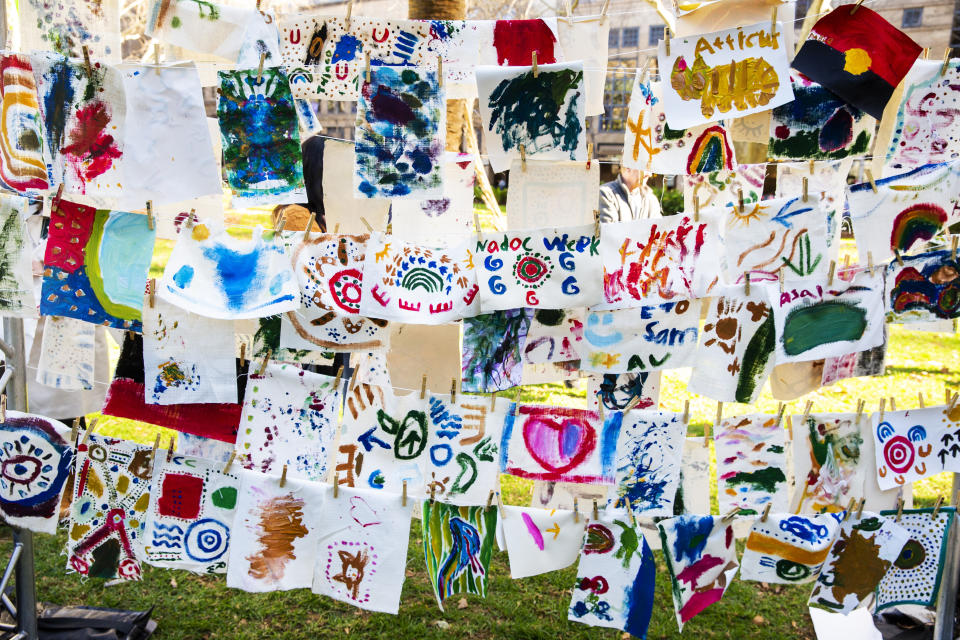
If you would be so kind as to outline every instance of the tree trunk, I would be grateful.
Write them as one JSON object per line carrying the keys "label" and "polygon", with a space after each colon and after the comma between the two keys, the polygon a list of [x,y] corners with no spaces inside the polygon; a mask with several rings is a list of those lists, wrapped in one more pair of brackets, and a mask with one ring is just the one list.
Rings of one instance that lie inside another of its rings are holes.
{"label": "tree trunk", "polygon": [[[461,20],[466,18],[466,7],[465,0],[408,0],[408,19],[436,19]],[[458,99],[456,100],[447,100],[446,139],[446,150],[451,151],[459,151],[461,147],[462,132],[464,124],[464,118],[465,100]]]}

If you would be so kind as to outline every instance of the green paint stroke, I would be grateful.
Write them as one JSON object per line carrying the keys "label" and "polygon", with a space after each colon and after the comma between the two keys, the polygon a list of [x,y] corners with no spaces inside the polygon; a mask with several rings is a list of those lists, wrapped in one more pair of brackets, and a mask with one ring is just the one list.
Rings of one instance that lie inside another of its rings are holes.
{"label": "green paint stroke", "polygon": [[781,469],[774,467],[768,467],[760,470],[749,472],[738,472],[734,475],[726,479],[727,484],[732,485],[749,485],[752,489],[772,494],[776,492],[778,484],[786,482],[786,477]]}
{"label": "green paint stroke", "polygon": [[784,322],[782,341],[785,353],[792,356],[801,354],[824,344],[838,342],[859,340],[863,335],[867,327],[866,311],[853,303],[838,301],[825,301],[793,309],[788,314]]}
{"label": "green paint stroke", "polygon": [[752,403],[758,384],[762,384],[767,367],[775,347],[775,332],[774,317],[772,313],[768,313],[767,318],[757,329],[744,351],[735,394],[736,402],[747,403]]}

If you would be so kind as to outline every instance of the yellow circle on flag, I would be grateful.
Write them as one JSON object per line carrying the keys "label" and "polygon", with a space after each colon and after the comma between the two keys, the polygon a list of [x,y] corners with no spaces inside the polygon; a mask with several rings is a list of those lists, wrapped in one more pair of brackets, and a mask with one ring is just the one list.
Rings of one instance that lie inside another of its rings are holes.
{"label": "yellow circle on flag", "polygon": [[864,50],[860,48],[853,48],[845,51],[845,59],[844,70],[849,73],[854,75],[858,75],[868,70],[872,61],[868,53]]}

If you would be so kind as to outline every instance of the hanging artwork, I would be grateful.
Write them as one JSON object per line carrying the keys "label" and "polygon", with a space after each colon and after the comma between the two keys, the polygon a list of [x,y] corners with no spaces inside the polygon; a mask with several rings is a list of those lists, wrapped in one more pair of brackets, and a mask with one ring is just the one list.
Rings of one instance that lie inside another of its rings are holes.
{"label": "hanging artwork", "polygon": [[281,347],[281,337],[284,321],[281,315],[274,315],[258,319],[258,325],[253,337],[253,346],[251,358],[262,362],[263,357],[283,362],[332,366],[335,354],[331,351],[315,349],[294,349]]}
{"label": "hanging artwork", "polygon": [[66,391],[90,390],[94,388],[94,375],[96,356],[96,326],[79,320],[54,316],[49,316],[44,320],[39,359],[37,363],[36,381],[42,385]]}
{"label": "hanging artwork", "polygon": [[588,376],[587,395],[588,408],[594,410],[602,406],[604,411],[623,411],[628,406],[638,409],[645,409],[656,408],[660,395],[661,372],[656,371],[647,373],[605,374],[592,374]]}
{"label": "hanging artwork", "polygon": [[[243,8],[202,0],[154,0],[146,17],[145,34],[168,44],[234,62],[238,60],[248,27],[259,13],[252,8]],[[274,65],[280,63],[276,60],[268,59]]]}
{"label": "hanging artwork", "polygon": [[528,160],[525,164],[514,159],[509,166],[510,184],[507,193],[506,215],[508,229],[513,230],[539,229],[556,226],[563,227],[589,224],[593,222],[593,212],[599,201],[600,177],[600,164],[593,162],[589,163]]}
{"label": "hanging artwork", "polygon": [[887,333],[885,327],[885,336],[884,343],[876,347],[867,350],[824,359],[821,381],[821,386],[829,386],[840,380],[856,377],[875,376],[881,376],[885,374],[886,365]]}
{"label": "hanging artwork", "polygon": [[847,181],[854,159],[849,157],[843,160],[827,161],[814,161],[813,166],[808,162],[787,163],[777,163],[776,198],[784,198],[803,191],[805,178],[808,193],[820,194],[819,202],[821,210],[825,213],[827,222],[827,244],[830,248],[829,257],[834,260],[838,258],[840,242],[841,222],[845,210]]}
{"label": "hanging artwork", "polygon": [[494,392],[508,389],[522,384],[523,352],[533,313],[528,309],[519,308],[479,315],[463,320],[461,375],[462,390],[466,392]]}
{"label": "hanging artwork", "polygon": [[521,157],[520,149],[522,145],[526,157],[544,160],[563,160],[586,161],[584,75],[582,62],[571,63],[539,64],[536,72],[530,67],[489,67],[481,66],[476,68],[480,112],[484,131],[490,134],[486,137],[488,158],[495,173],[509,170],[511,161]]}
{"label": "hanging artwork", "polygon": [[960,82],[960,63],[955,58],[945,64],[938,60],[917,59],[903,79],[899,104],[889,103],[878,135],[877,154],[874,171],[878,171],[877,160],[883,163],[880,169],[890,172],[900,172],[929,164],[954,161],[960,157],[960,124],[952,114]]}
{"label": "hanging artwork", "polygon": [[778,160],[831,160],[854,156],[862,156],[870,151],[875,124],[874,120],[821,85],[800,74],[791,74],[794,100],[772,110],[768,157]]}
{"label": "hanging artwork", "polygon": [[[570,15],[563,19],[557,19],[559,45],[565,60],[584,60],[584,73],[585,115],[589,117],[604,115],[604,94],[609,48],[610,21],[606,20],[605,16],[575,16]],[[515,40],[511,45],[516,46]]]}
{"label": "hanging artwork", "polygon": [[6,524],[38,533],[55,534],[59,520],[61,501],[71,472],[75,452],[70,439],[70,429],[58,421],[35,415],[8,410],[0,426],[0,514]]}
{"label": "hanging artwork", "polygon": [[889,99],[922,50],[920,46],[874,11],[862,6],[853,12],[850,7],[840,6],[816,21],[791,64],[794,68],[850,104],[879,120]]}
{"label": "hanging artwork", "polygon": [[724,236],[727,282],[742,284],[748,272],[752,282],[776,280],[781,272],[789,279],[827,272],[829,262],[827,238],[828,232],[826,216],[820,207],[817,193],[808,193],[807,200],[797,197],[765,200],[749,205],[729,207],[725,213]]}
{"label": "hanging artwork", "polygon": [[0,185],[9,190],[31,195],[38,195],[48,189],[48,181],[40,107],[38,99],[38,92],[30,57],[23,54],[0,55],[0,100],[0,115],[6,124],[0,132]]}
{"label": "hanging artwork", "polygon": [[912,324],[942,320],[950,320],[960,317],[960,265],[952,251],[941,250],[910,256],[901,256],[902,264],[894,261],[887,266],[885,301],[887,322]]}
{"label": "hanging artwork", "polygon": [[774,366],[775,330],[773,314],[764,286],[752,286],[750,296],[746,295],[743,287],[725,287],[710,301],[702,334],[694,359],[698,366],[693,368],[688,385],[689,391],[722,402],[738,402],[751,404],[755,402]]}
{"label": "hanging artwork", "polygon": [[736,508],[740,508],[739,515],[760,515],[769,505],[774,513],[786,512],[789,506],[789,500],[787,480],[786,431],[775,415],[752,414],[722,419],[720,425],[715,425],[714,438],[717,462],[718,507],[720,513],[727,513]]}
{"label": "hanging artwork", "polygon": [[338,421],[341,399],[333,378],[301,369],[298,365],[269,362],[264,372],[248,376],[243,410],[236,445],[237,463],[247,469],[254,469],[266,474],[279,475],[288,467],[288,477],[320,482],[327,478]]}
{"label": "hanging artwork", "polygon": [[446,128],[445,94],[438,82],[437,72],[420,67],[401,67],[379,66],[368,72],[368,81],[363,84],[357,107],[354,186],[356,198],[435,198],[443,195],[443,171]]}
{"label": "hanging artwork", "polygon": [[582,330],[585,317],[585,310],[581,308],[574,309],[535,309],[532,313],[532,317],[527,333],[526,343],[522,345],[523,361],[524,365],[529,365],[566,362],[580,359],[574,345],[582,339]]}
{"label": "hanging artwork", "polygon": [[601,300],[601,292],[591,284],[599,280],[602,267],[598,248],[600,240],[592,224],[577,227],[553,228],[516,232],[488,232],[481,234],[476,246],[477,279],[480,285],[480,304],[484,312],[523,307],[537,307],[551,309],[563,309],[591,305]]}
{"label": "hanging artwork", "polygon": [[153,252],[156,231],[150,229],[146,215],[98,209],[61,200],[52,209],[45,254],[40,309],[42,315],[64,316],[116,328],[140,332],[144,290]]}
{"label": "hanging artwork", "polygon": [[340,488],[337,497],[333,497],[332,490],[327,492],[322,522],[318,532],[318,555],[314,569],[312,592],[367,610],[397,614],[404,580],[413,505],[403,506],[399,497],[368,490]]}
{"label": "hanging artwork", "polygon": [[741,579],[772,584],[799,584],[811,582],[816,579],[838,533],[842,519],[841,514],[825,514],[804,516],[783,514],[774,512],[754,521],[741,558]]}
{"label": "hanging artwork", "polygon": [[24,51],[53,51],[64,56],[76,59],[83,58],[82,46],[87,46],[91,58],[100,61],[119,62],[121,58],[121,28],[119,0],[106,0],[77,3],[70,0],[26,0],[16,5],[20,20],[20,49]]}
{"label": "hanging artwork", "polygon": [[285,348],[314,350],[329,349],[339,352],[372,351],[386,348],[389,344],[389,326],[386,320],[366,318],[360,315],[362,276],[367,236],[320,234],[309,238],[295,246],[292,260],[300,291],[301,307],[285,314],[281,323],[280,342]]}
{"label": "hanging artwork", "polygon": [[261,69],[247,69],[218,72],[220,89],[217,105],[217,114],[222,140],[224,177],[232,192],[235,207],[307,201],[303,178],[300,139],[297,117],[287,77],[280,68],[270,67]]}
{"label": "hanging artwork", "polygon": [[[149,199],[156,206],[212,195],[222,198],[222,187],[205,112],[201,82],[197,69],[193,66],[152,67],[148,70],[138,64],[122,67],[127,100],[125,152],[122,163],[123,187],[119,202],[121,208],[142,209]],[[201,40],[207,41],[211,35],[209,30]]]}
{"label": "hanging artwork", "polygon": [[671,580],[674,605],[679,628],[709,606],[719,601],[737,572],[738,563],[732,525],[719,517],[692,515],[672,518],[658,523],[664,555]]}
{"label": "hanging artwork", "polygon": [[793,459],[796,484],[791,512],[802,514],[844,511],[852,498],[860,499],[863,495],[867,461],[862,454],[864,438],[861,432],[861,423],[868,429],[869,424],[866,418],[857,419],[856,414],[809,414],[804,418],[797,419],[794,415]]}
{"label": "hanging artwork", "polygon": [[240,420],[246,376],[246,371],[238,371],[230,378],[236,380],[239,404],[220,403],[165,405],[145,403],[145,373],[142,336],[127,332],[125,336],[112,380],[106,395],[102,413],[106,415],[136,420],[170,428],[178,431],[231,443],[235,441]]}
{"label": "hanging artwork", "polygon": [[895,256],[895,251],[904,254],[913,249],[921,249],[926,242],[950,233],[948,227],[960,220],[960,161],[950,164],[928,165],[900,174],[877,180],[873,183],[865,182],[848,187],[847,199],[859,256],[867,256],[876,265]]}
{"label": "hanging artwork", "polygon": [[[640,70],[634,78],[626,125],[622,158],[623,166],[638,169],[645,172],[684,175],[706,174],[736,170],[737,166],[733,142],[728,130],[723,122],[693,125],[682,128],[673,128],[668,124],[663,98],[664,89],[661,82],[644,82]],[[684,209],[689,213],[693,209]]]}
{"label": "hanging artwork", "polygon": [[152,453],[151,448],[124,441],[92,435],[88,444],[79,445],[75,463],[76,468],[67,541],[67,569],[85,576],[115,580],[140,580],[142,572],[140,562],[144,541],[143,537],[150,500]]}
{"label": "hanging artwork", "polygon": [[876,611],[900,605],[912,604],[935,608],[943,574],[952,527],[956,525],[956,507],[943,507],[939,510],[931,509],[904,510],[899,514],[895,511],[883,511],[880,515],[886,517],[895,517],[898,524],[908,532],[909,538],[890,568],[882,577],[876,589]]}
{"label": "hanging artwork", "polygon": [[789,283],[781,294],[773,287],[768,288],[769,298],[773,306],[776,329],[776,363],[785,363],[814,360],[869,349],[885,342],[883,308],[883,275],[861,272],[850,281],[834,280],[831,285],[823,275]]}
{"label": "hanging artwork", "polygon": [[354,143],[328,138],[321,138],[323,143],[321,188],[325,222],[328,229],[335,229],[340,224],[340,233],[359,234],[367,233],[368,229],[363,225],[362,220],[366,220],[374,229],[384,229],[388,223],[391,201],[384,199],[354,199],[353,188],[353,179],[356,156]]}
{"label": "hanging artwork", "polygon": [[741,193],[745,204],[757,203],[762,200],[767,167],[766,162],[757,164],[739,164],[735,170],[721,170],[690,175],[683,177],[684,212],[688,215],[696,211],[698,205],[701,211],[713,207],[731,207],[739,204],[739,200]]}
{"label": "hanging artwork", "polygon": [[510,575],[514,580],[564,569],[574,563],[579,556],[587,521],[583,516],[576,516],[572,510],[566,510],[533,508],[505,505],[500,523],[503,529],[503,536],[510,563]]}
{"label": "hanging artwork", "polygon": [[960,472],[960,408],[952,409],[948,405],[930,408],[876,413],[871,417],[871,429],[874,440],[878,486],[883,490],[892,489],[946,471]]}
{"label": "hanging artwork", "polygon": [[727,118],[733,118],[771,109],[794,99],[789,77],[789,67],[782,23],[767,22],[709,33],[671,38],[669,54],[662,39],[659,44],[657,59],[659,69],[669,76],[669,85],[663,83],[663,101],[668,120],[674,128],[683,128]]}
{"label": "hanging artwork", "polygon": [[235,360],[234,327],[232,321],[214,320],[185,311],[161,299],[155,299],[143,309],[143,348],[145,397],[146,403],[164,405],[210,403],[237,403],[236,365]]}
{"label": "hanging artwork", "polygon": [[123,178],[120,166],[123,157],[127,127],[125,123],[126,101],[121,73],[114,66],[98,65],[89,72],[82,62],[67,60],[54,54],[33,54],[31,58],[45,135],[45,149],[49,154],[48,174],[51,186],[63,183],[65,194],[82,194],[92,198],[114,198],[120,195]]}
{"label": "hanging artwork", "polygon": [[517,404],[507,413],[500,446],[500,469],[502,473],[536,480],[604,484],[614,484],[616,446],[623,418],[623,413],[613,412],[603,417],[596,411],[560,407]]}
{"label": "hanging artwork", "polygon": [[674,501],[680,484],[681,466],[681,456],[686,435],[687,422],[681,414],[652,410],[636,410],[625,413],[616,447],[615,476],[615,487],[607,502],[607,506],[632,510],[636,517],[672,516],[674,512]]}
{"label": "hanging artwork", "polygon": [[472,154],[446,151],[442,157],[443,192],[440,197],[421,198],[394,198],[390,200],[392,231],[401,239],[422,244],[441,244],[452,236],[475,233],[475,222],[473,214],[474,195],[477,176]]}
{"label": "hanging artwork", "polygon": [[475,240],[469,238],[461,239],[447,247],[428,247],[402,241],[396,237],[376,232],[371,234],[367,244],[363,270],[360,309],[360,316],[418,324],[441,324],[476,315],[479,311],[478,286],[474,267],[475,257],[471,250]]}
{"label": "hanging artwork", "polygon": [[890,518],[869,512],[847,518],[841,523],[839,535],[832,546],[809,599],[809,606],[846,614],[859,607],[868,596],[872,594],[910,540],[910,532]]}
{"label": "hanging artwork", "polygon": [[425,493],[439,501],[466,506],[485,503],[491,491],[497,489],[499,480],[499,450],[502,426],[511,403],[505,399],[492,401],[485,397],[457,394],[454,400],[448,395],[429,394],[427,398],[428,435],[427,440],[429,457],[425,470],[426,480]]}
{"label": "hanging artwork", "polygon": [[326,507],[327,488],[322,484],[287,478],[281,488],[279,478],[239,469],[240,485],[227,560],[227,586],[250,592],[280,591],[311,587],[320,552],[319,534],[328,517]]}
{"label": "hanging artwork", "polygon": [[628,519],[604,517],[589,524],[583,537],[583,547],[568,614],[568,620],[595,626],[619,629],[637,638],[645,638],[651,618],[654,603],[656,567],[653,555],[640,529]]}
{"label": "hanging artwork", "polygon": [[283,246],[275,237],[269,240],[263,239],[263,229],[258,226],[249,241],[233,238],[221,227],[211,227],[198,222],[181,233],[166,263],[162,279],[158,283],[157,296],[179,307],[197,314],[216,319],[234,319],[257,318],[293,310],[300,306],[300,294],[290,260]]}
{"label": "hanging artwork", "polygon": [[648,305],[655,299],[695,298],[707,295],[716,283],[719,275],[722,248],[717,217],[700,216],[696,221],[688,214],[679,214],[674,216],[604,224],[599,241],[600,254],[603,261],[603,301],[597,308],[616,309]]}
{"label": "hanging artwork", "polygon": [[191,571],[200,574],[226,574],[228,552],[238,495],[239,479],[236,473],[224,472],[224,463],[177,453],[167,461],[161,450],[153,466],[151,498],[144,537],[144,560],[153,566]]}
{"label": "hanging artwork", "polygon": [[[35,317],[37,306],[34,294],[32,267],[32,245],[29,239],[24,219],[28,211],[28,199],[19,196],[0,195],[0,314],[6,317]],[[7,155],[2,150],[2,132],[0,132],[0,159]],[[0,178],[3,170],[0,162]],[[0,68],[2,68],[2,58],[0,58]]]}
{"label": "hanging artwork", "polygon": [[701,300],[683,300],[622,310],[588,312],[583,334],[584,338],[578,345],[581,357],[581,370],[605,373],[635,373],[660,369],[692,366],[697,347]]}
{"label": "hanging artwork", "polygon": [[458,594],[470,593],[485,597],[490,564],[493,551],[497,525],[497,508],[478,506],[454,506],[443,503],[424,500],[422,506],[423,545],[428,577],[441,610],[446,599]]}

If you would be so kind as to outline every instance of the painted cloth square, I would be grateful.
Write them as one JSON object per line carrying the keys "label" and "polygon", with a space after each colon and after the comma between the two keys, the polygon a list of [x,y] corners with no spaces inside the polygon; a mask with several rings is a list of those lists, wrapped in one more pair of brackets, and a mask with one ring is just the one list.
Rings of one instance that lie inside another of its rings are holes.
{"label": "painted cloth square", "polygon": [[698,174],[688,175],[683,178],[684,211],[688,214],[695,211],[698,202],[701,211],[713,207],[731,207],[739,204],[739,197],[742,192],[745,204],[758,202],[762,199],[767,167],[766,163],[758,164],[739,164],[735,170],[725,169]]}
{"label": "painted cloth square", "polygon": [[[248,26],[260,13],[252,8],[244,8],[206,1],[198,2],[191,0],[154,0],[147,15],[145,34],[171,45],[235,62],[240,56]],[[279,64],[272,57],[267,59],[274,64]]]}
{"label": "painted cloth square", "polygon": [[905,411],[890,411],[872,414],[870,425],[875,446],[877,481],[881,490],[893,489],[945,471],[960,472],[960,407],[939,406]]}
{"label": "painted cloth square", "polygon": [[[897,523],[908,531],[910,537],[891,567],[881,579],[876,591],[876,611],[904,604],[914,604],[926,607],[935,607],[944,569],[952,527],[956,525],[956,507],[942,507],[935,515],[932,509],[904,510]],[[881,516],[896,517],[897,511],[881,511]]]}
{"label": "painted cloth square", "polygon": [[464,319],[462,325],[461,360],[461,389],[465,392],[492,392],[504,390],[523,384],[524,351],[534,311],[523,308],[498,311]]}
{"label": "painted cloth square", "polygon": [[792,416],[794,430],[793,444],[794,470],[796,484],[791,512],[803,514],[845,511],[851,499],[860,499],[864,494],[864,481],[869,463],[864,455],[864,437],[860,428],[870,428],[867,419],[862,417],[858,422],[856,414],[810,414],[805,419]]}
{"label": "painted cloth square", "polygon": [[[586,312],[582,307],[571,309],[532,309],[532,316],[527,333],[526,342],[522,347],[522,358],[524,365],[532,365],[552,363],[562,363],[579,360],[579,355],[574,345],[582,339],[582,329]],[[529,314],[531,310],[524,310]]]}
{"label": "painted cloth square", "polygon": [[786,431],[774,415],[752,414],[723,419],[720,425],[715,425],[714,438],[717,462],[718,504],[720,513],[728,513],[735,508],[740,508],[740,515],[760,515],[769,504],[773,512],[786,512],[789,506],[789,492],[787,481]]}
{"label": "painted cloth square", "polygon": [[455,506],[428,500],[422,502],[422,524],[424,552],[428,578],[441,611],[445,600],[458,594],[474,594],[485,598],[497,526],[497,508],[478,506]]}
{"label": "painted cloth square", "polygon": [[763,519],[755,520],[746,541],[741,563],[741,579],[776,584],[799,584],[811,582],[816,579],[835,539],[839,532],[843,514],[794,515],[772,512]]}
{"label": "painted cloth square", "polygon": [[50,316],[45,319],[39,358],[37,364],[36,381],[42,385],[66,391],[90,390],[94,388],[94,375],[96,356],[95,340],[97,326],[71,318]]}
{"label": "painted cloth square", "polygon": [[82,46],[88,46],[90,58],[112,62],[119,62],[121,58],[121,28],[119,0],[106,0],[96,3],[84,3],[79,5],[70,0],[28,0],[18,4],[20,47],[22,51],[52,50],[61,55],[76,59],[82,59]]}
{"label": "painted cloth square", "polygon": [[821,380],[821,386],[829,386],[840,380],[854,377],[881,376],[885,374],[886,365],[887,335],[885,330],[885,340],[883,344],[864,351],[856,352],[835,357],[825,358]]}
{"label": "painted cloth square", "polygon": [[587,403],[589,409],[597,409],[602,405],[604,411],[622,411],[636,399],[631,408],[644,409],[656,408],[660,395],[661,374],[657,371],[649,373],[603,374],[592,374],[588,375],[587,394]]}
{"label": "painted cloth square", "polygon": [[942,250],[910,256],[901,256],[903,264],[893,261],[886,268],[886,280],[885,301],[887,322],[910,324],[956,319],[960,316],[960,266],[952,251]]}
{"label": "painted cloth square", "polygon": [[819,203],[821,210],[825,213],[827,222],[827,244],[830,249],[829,253],[830,259],[837,259],[839,254],[841,224],[846,203],[847,177],[855,159],[849,157],[843,160],[827,161],[814,161],[813,166],[808,162],[785,162],[777,164],[777,180],[775,198],[791,197],[798,192],[802,193],[805,178],[808,193],[819,194],[820,198]]}
{"label": "painted cloth square", "polygon": [[[46,192],[49,186],[47,168],[49,150],[44,148],[43,121],[39,100],[39,94],[30,56],[22,54],[0,55],[0,93],[6,114],[6,125],[0,133],[0,184],[8,190],[33,196]],[[24,3],[32,6],[34,2]]]}
{"label": "painted cloth square", "polygon": [[577,516],[570,510],[533,508],[505,505],[500,523],[503,529],[503,535],[509,558],[511,578],[518,579],[564,569],[574,563],[579,556],[587,522],[585,517]]}
{"label": "painted cloth square", "polygon": [[511,178],[506,202],[507,229],[513,230],[540,229],[554,226],[563,227],[589,224],[593,222],[593,212],[599,201],[600,179],[600,163],[590,163],[589,167],[583,163],[552,161],[528,160],[525,167],[519,160],[512,160],[509,172]]}
{"label": "painted cloth square", "polygon": [[[24,220],[28,214],[28,199],[18,196],[0,195],[0,314],[6,317],[35,317],[37,313],[37,305],[34,293],[32,270],[32,249]],[[2,140],[2,133],[0,133],[0,151],[3,151]],[[0,73],[2,73],[2,58],[0,58]],[[3,170],[0,163],[0,179]]]}
{"label": "painted cloth square", "polygon": [[441,244],[452,237],[475,233],[475,222],[473,214],[473,205],[476,177],[473,157],[469,154],[446,151],[442,158],[443,190],[439,197],[417,198],[395,198],[390,201],[392,230],[398,237],[422,244]]}

